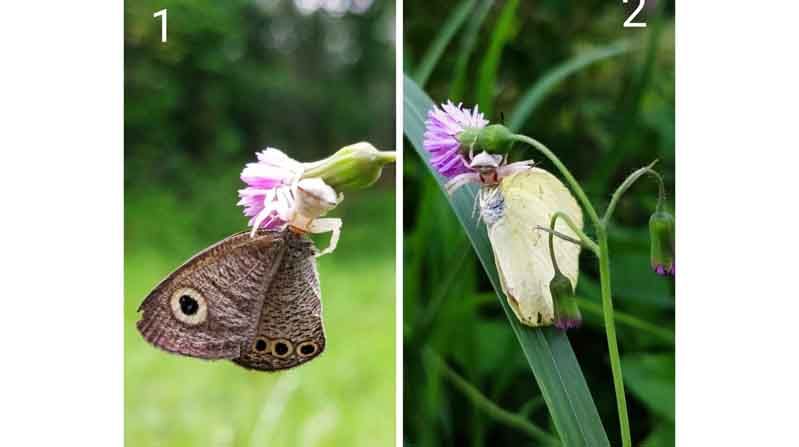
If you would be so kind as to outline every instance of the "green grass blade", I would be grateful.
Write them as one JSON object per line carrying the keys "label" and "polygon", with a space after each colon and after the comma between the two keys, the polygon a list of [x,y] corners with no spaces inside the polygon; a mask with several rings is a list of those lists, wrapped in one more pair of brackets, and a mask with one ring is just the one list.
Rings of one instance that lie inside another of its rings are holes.
{"label": "green grass blade", "polygon": [[561,445],[559,440],[543,429],[527,420],[526,416],[508,411],[501,407],[484,395],[473,385],[454,370],[435,352],[428,349],[427,353],[430,362],[435,364],[453,384],[472,404],[494,420],[511,428],[522,431],[532,438],[546,445],[555,446]]}
{"label": "green grass blade", "polygon": [[488,49],[481,62],[477,86],[478,98],[478,104],[487,117],[493,116],[493,105],[496,87],[496,79],[504,46],[511,39],[515,25],[515,18],[519,3],[519,0],[510,0],[505,4],[493,29]]}
{"label": "green grass blade", "polygon": [[452,77],[453,81],[450,88],[449,97],[454,101],[462,101],[466,85],[469,62],[472,53],[477,42],[477,36],[482,25],[488,13],[493,5],[493,0],[482,0],[474,12],[461,39],[458,56]]}
{"label": "green grass blade", "polygon": [[596,62],[626,53],[637,47],[628,41],[620,41],[609,45],[574,57],[551,69],[538,79],[536,83],[527,90],[510,116],[507,126],[513,131],[517,132],[544,98],[567,77]]}
{"label": "green grass blade", "polygon": [[[521,325],[511,310],[501,289],[492,251],[484,228],[479,227],[471,215],[477,187],[470,184],[448,200],[471,242],[478,257],[491,282],[524,354],[533,372],[563,445],[600,447],[609,446],[609,442],[581,369],[566,335],[562,331],[552,328],[535,329]],[[433,106],[433,102],[407,75],[404,80],[404,133],[435,177],[444,194],[442,179],[429,164],[429,158],[422,145],[426,114]]]}
{"label": "green grass blade", "polygon": [[418,85],[424,86],[432,73],[440,58],[452,38],[468,17],[469,12],[473,9],[476,0],[464,0],[452,13],[444,24],[426,52],[415,72],[414,78]]}

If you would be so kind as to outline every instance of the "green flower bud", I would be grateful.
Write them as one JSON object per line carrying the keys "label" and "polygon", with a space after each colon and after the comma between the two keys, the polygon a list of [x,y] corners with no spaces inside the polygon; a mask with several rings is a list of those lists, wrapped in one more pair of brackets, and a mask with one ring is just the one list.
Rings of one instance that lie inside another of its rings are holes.
{"label": "green flower bud", "polygon": [[580,327],[582,323],[582,317],[576,299],[571,281],[564,275],[557,270],[549,285],[553,301],[555,321],[555,326],[564,330]]}
{"label": "green flower bud", "polygon": [[380,151],[367,142],[360,142],[340,149],[328,158],[316,162],[303,164],[304,170],[302,178],[320,178],[326,183],[338,191],[363,189],[372,185],[380,178],[383,166],[396,160],[396,153],[392,151]]}
{"label": "green flower bud", "polygon": [[663,211],[657,211],[650,217],[649,226],[651,242],[651,267],[658,275],[675,277],[675,222],[674,218],[670,213]]}
{"label": "green flower bud", "polygon": [[471,149],[495,153],[507,153],[511,148],[514,142],[513,139],[514,134],[505,126],[499,124],[495,124],[480,128],[466,128],[457,135],[457,139],[461,144],[461,153],[467,154]]}

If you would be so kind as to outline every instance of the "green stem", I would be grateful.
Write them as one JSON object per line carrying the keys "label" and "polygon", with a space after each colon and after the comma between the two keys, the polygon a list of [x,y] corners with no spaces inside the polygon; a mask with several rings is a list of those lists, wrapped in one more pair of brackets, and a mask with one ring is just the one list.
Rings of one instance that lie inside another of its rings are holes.
{"label": "green stem", "polygon": [[386,164],[396,162],[396,151],[380,151],[376,154],[376,158],[382,162],[384,164]]}
{"label": "green stem", "polygon": [[599,262],[601,289],[601,294],[604,316],[604,321],[608,344],[609,353],[617,404],[623,446],[628,447],[632,446],[630,430],[620,357],[616,335],[614,311],[611,292],[611,283],[607,234],[604,228],[598,229],[599,251]]}
{"label": "green stem", "polygon": [[552,249],[552,235],[561,237],[559,233],[555,229],[555,223],[558,218],[564,221],[569,227],[578,237],[582,245],[591,250],[595,255],[599,256],[599,250],[598,245],[579,228],[568,215],[560,211],[553,213],[549,232],[550,234],[550,252]]}
{"label": "green stem", "polygon": [[498,422],[519,430],[523,431],[531,437],[547,445],[560,445],[559,440],[541,428],[519,415],[506,410],[500,407],[481,393],[479,390],[453,370],[447,363],[431,350],[427,350],[430,356],[441,369],[444,374],[458,390],[474,404],[479,409]]}
{"label": "green stem", "polygon": [[[615,315],[615,319],[617,323],[628,326],[637,330],[648,333],[668,343],[673,345],[675,341],[674,332],[660,327],[650,322],[620,311],[614,311]],[[602,306],[587,298],[577,297],[577,302],[581,309],[596,315],[603,315]],[[488,295],[492,300],[496,300],[494,295]]]}
{"label": "green stem", "polygon": [[575,179],[571,173],[552,151],[543,144],[536,140],[527,136],[519,134],[514,134],[511,139],[530,145],[546,156],[560,172],[576,195],[595,227],[601,226],[601,222],[596,211],[579,184]]}
{"label": "green stem", "polygon": [[635,171],[628,176],[616,190],[613,194],[609,205],[602,220],[604,225],[608,224],[622,195],[642,176],[646,174],[650,174],[657,180],[659,188],[659,194],[656,210],[661,212],[665,197],[665,185],[661,175],[651,168],[658,162],[656,161],[649,165],[641,168]]}
{"label": "green stem", "polygon": [[571,237],[565,234],[537,224],[536,229],[547,232],[547,233],[551,233],[563,240],[567,241],[585,248],[590,248],[588,247],[584,247],[585,244],[579,239]]}
{"label": "green stem", "polygon": [[568,220],[568,216],[567,216],[561,212],[557,212],[552,215],[550,225],[550,229],[552,230],[549,234],[548,242],[549,246],[549,251],[552,263],[556,277],[562,274],[558,266],[554,250],[554,233],[556,222],[558,217],[565,216],[563,220]]}
{"label": "green stem", "polygon": [[606,335],[608,342],[609,354],[619,417],[623,447],[632,447],[628,414],[618,345],[615,328],[615,320],[612,299],[606,221],[600,219],[594,208],[582,188],[571,173],[552,151],[543,144],[532,138],[516,133],[511,139],[530,145],[546,156],[560,172],[575,194],[588,215],[596,230],[598,242],[598,250],[601,290]]}

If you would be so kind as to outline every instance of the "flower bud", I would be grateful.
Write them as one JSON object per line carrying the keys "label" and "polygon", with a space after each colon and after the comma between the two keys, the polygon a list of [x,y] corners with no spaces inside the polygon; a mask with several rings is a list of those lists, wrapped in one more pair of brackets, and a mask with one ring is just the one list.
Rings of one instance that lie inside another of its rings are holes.
{"label": "flower bud", "polygon": [[372,185],[380,178],[384,164],[396,161],[396,153],[392,151],[380,151],[367,142],[360,142],[340,149],[328,158],[312,163],[305,163],[302,178],[321,178],[328,185],[339,191],[363,189]]}
{"label": "flower bud", "polygon": [[674,218],[670,213],[663,211],[657,211],[650,217],[649,226],[651,242],[651,267],[658,275],[675,277],[675,251],[674,236],[675,222]]}
{"label": "flower bud", "polygon": [[582,323],[582,317],[576,299],[571,281],[564,275],[557,270],[549,285],[552,296],[555,320],[555,326],[560,329],[567,330],[567,329],[580,327]]}
{"label": "flower bud", "polygon": [[482,150],[493,153],[505,153],[509,152],[514,142],[513,138],[514,134],[506,127],[500,124],[495,124],[480,128],[469,128],[462,131],[457,137],[461,144],[461,151],[467,153],[471,148]]}

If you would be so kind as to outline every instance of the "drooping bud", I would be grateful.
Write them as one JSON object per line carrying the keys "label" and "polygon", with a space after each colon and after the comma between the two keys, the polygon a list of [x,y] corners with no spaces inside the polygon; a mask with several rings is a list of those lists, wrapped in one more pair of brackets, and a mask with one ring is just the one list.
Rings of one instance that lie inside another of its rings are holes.
{"label": "drooping bud", "polygon": [[675,221],[673,216],[666,211],[658,210],[650,218],[649,225],[651,244],[651,267],[658,275],[675,277]]}
{"label": "drooping bud", "polygon": [[581,326],[582,322],[582,317],[576,299],[573,286],[570,280],[557,269],[554,276],[549,285],[553,301],[554,314],[555,318],[555,326],[560,329],[566,330],[572,328],[577,328]]}
{"label": "drooping bud", "polygon": [[329,157],[317,162],[304,164],[304,172],[302,176],[304,179],[317,177],[322,179],[326,184],[339,191],[363,189],[372,185],[378,180],[385,165],[396,160],[396,153],[392,151],[380,151],[367,142],[360,142],[340,149]]}

